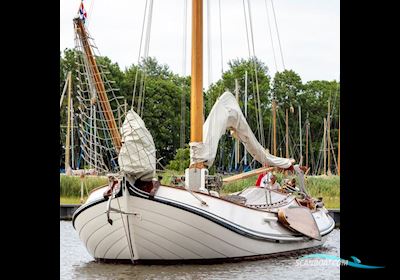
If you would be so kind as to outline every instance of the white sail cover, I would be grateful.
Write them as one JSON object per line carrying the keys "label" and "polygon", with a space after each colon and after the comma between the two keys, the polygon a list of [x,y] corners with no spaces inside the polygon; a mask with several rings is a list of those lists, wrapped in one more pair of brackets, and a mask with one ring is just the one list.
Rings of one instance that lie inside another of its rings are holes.
{"label": "white sail cover", "polygon": [[118,156],[118,161],[121,172],[136,180],[139,179],[146,181],[150,181],[155,177],[156,163],[156,151],[153,139],[139,115],[132,110],[130,110],[127,115],[123,124],[120,130],[122,139],[122,146]]}
{"label": "white sail cover", "polygon": [[191,148],[190,150],[191,164],[204,162],[207,166],[211,166],[214,162],[217,151],[219,140],[228,128],[235,131],[237,138],[243,143],[247,150],[253,157],[257,161],[264,165],[274,166],[282,168],[289,168],[292,164],[292,160],[274,156],[267,152],[257,140],[247,122],[234,96],[230,92],[226,92],[220,96],[214,105],[206,121],[203,126],[203,143],[194,142],[190,143]]}

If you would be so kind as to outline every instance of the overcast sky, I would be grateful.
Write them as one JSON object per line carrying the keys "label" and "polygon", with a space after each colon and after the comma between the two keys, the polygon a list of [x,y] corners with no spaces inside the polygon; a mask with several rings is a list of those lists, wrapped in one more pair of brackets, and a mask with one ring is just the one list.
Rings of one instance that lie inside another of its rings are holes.
{"label": "overcast sky", "polygon": [[[340,0],[273,0],[285,67],[298,73],[304,82],[312,80],[338,80],[340,76]],[[101,54],[118,63],[122,70],[138,60],[141,29],[146,0],[85,0],[84,4],[88,15],[87,27]],[[154,0],[149,50],[149,56],[156,57],[159,62],[167,65],[176,73],[183,74],[183,46],[184,0]],[[248,58],[248,51],[243,6],[243,0],[220,0],[221,6],[223,69],[227,70],[227,62],[233,58]],[[268,65],[272,77],[276,70],[269,31],[265,1],[268,8],[278,71],[282,71],[283,67],[272,10],[271,0],[251,0],[251,6],[255,52],[256,56]],[[211,80],[214,82],[220,78],[221,68],[221,56],[218,0],[204,0],[204,88],[209,83],[207,57],[207,2],[210,1],[211,51]],[[72,19],[76,16],[81,0],[60,0],[60,50],[74,47],[74,39]],[[188,4],[188,13],[186,75],[190,75],[190,46],[191,0],[187,0]]]}

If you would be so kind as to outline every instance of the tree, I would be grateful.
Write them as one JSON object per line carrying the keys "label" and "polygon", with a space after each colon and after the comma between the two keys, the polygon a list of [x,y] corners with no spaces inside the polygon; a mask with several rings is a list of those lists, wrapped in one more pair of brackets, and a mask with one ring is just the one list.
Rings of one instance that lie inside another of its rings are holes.
{"label": "tree", "polygon": [[[327,105],[329,98],[331,102],[331,139],[335,150],[337,145],[340,96],[340,83],[336,81],[310,81],[303,84],[300,76],[291,69],[276,73],[272,82],[269,75],[268,68],[265,64],[257,59],[235,59],[228,63],[229,67],[223,74],[221,79],[210,86],[208,90],[204,92],[205,116],[206,118],[217,99],[224,91],[228,90],[234,93],[235,87],[235,79],[239,80],[239,104],[244,113],[245,71],[248,73],[247,87],[248,99],[248,110],[247,121],[258,139],[258,122],[257,85],[255,77],[254,65],[257,70],[258,85],[260,97],[260,104],[267,149],[271,143],[271,126],[272,120],[271,107],[272,95],[276,98],[278,103],[277,114],[278,118],[277,131],[278,148],[284,148],[285,130],[285,110],[293,107],[294,114],[289,114],[289,125],[292,151],[290,155],[298,160],[298,151],[299,138],[298,105],[302,108],[302,122],[303,128],[307,118],[310,123],[311,133],[311,143],[316,161],[323,137],[323,119],[327,114]],[[157,158],[161,158],[164,165],[170,163],[169,167],[181,170],[188,165],[183,159],[183,155],[187,156],[187,149],[179,150],[180,144],[181,104],[182,94],[185,94],[184,112],[185,116],[185,143],[189,143],[190,105],[190,77],[182,77],[172,72],[167,65],[161,64],[154,58],[148,58],[141,61],[139,65],[134,64],[122,71],[118,65],[106,57],[96,57],[97,62],[108,79],[116,82],[109,84],[114,88],[120,88],[119,95],[124,97],[129,107],[132,105],[133,92],[136,78],[136,91],[133,109],[137,110],[138,99],[141,81],[144,82],[144,88],[143,120],[153,137],[157,151]],[[77,60],[79,53],[72,49],[66,49],[60,56],[60,95],[64,84],[67,72],[72,71],[74,93],[77,89],[76,80],[78,68]],[[234,140],[228,131],[221,139],[215,162],[215,167],[228,167],[232,161]],[[61,126],[66,126],[66,98],[60,111],[60,122]],[[65,129],[60,129],[60,149],[64,150],[65,134]],[[75,112],[77,111],[78,101],[73,93]],[[303,150],[305,152],[305,131],[302,132]]]}
{"label": "tree", "polygon": [[[214,84],[211,85],[209,90],[205,94],[205,98],[206,114],[208,114],[216,100],[224,91],[229,90],[234,94],[235,86],[235,79],[238,79],[240,88],[239,93],[239,104],[244,112],[245,75],[246,71],[248,76],[247,85],[248,102],[247,111],[247,120],[252,130],[257,137],[259,127],[257,97],[257,83],[260,100],[260,105],[262,118],[264,129],[264,135],[267,124],[270,120],[270,77],[268,73],[268,67],[261,61],[256,58],[251,59],[237,59],[233,60],[228,63],[229,69],[223,73],[222,78]],[[227,133],[222,139],[216,159],[216,164],[227,167],[230,163],[233,149],[233,141],[227,140],[232,137]],[[255,70],[257,68],[257,81],[256,79]]]}
{"label": "tree", "polygon": [[[155,58],[149,58],[137,66],[133,65],[125,71],[125,81],[123,84],[124,88],[131,89],[129,101],[131,102],[135,79],[137,83],[136,88],[135,102],[134,110],[137,110],[137,106],[139,99],[139,95],[140,81],[145,74],[144,83],[144,92],[143,119],[147,127],[152,135],[157,149],[157,157],[162,157],[165,164],[172,159],[174,154],[180,143],[181,101],[181,96],[184,88],[190,88],[189,79],[180,77],[172,73],[169,69],[167,65],[160,65]],[[186,101],[185,112],[189,113],[189,90],[184,91],[187,96]],[[139,71],[137,77],[136,76],[136,71]],[[189,122],[188,116],[185,121]]]}
{"label": "tree", "polygon": [[305,112],[307,112],[313,139],[312,140],[312,144],[316,152],[320,151],[322,147],[323,131],[324,124],[323,119],[327,117],[328,107],[328,100],[330,100],[331,108],[331,124],[330,128],[332,144],[334,148],[334,153],[337,154],[338,128],[338,124],[340,111],[340,83],[336,81],[310,81],[305,84],[303,93],[300,97],[300,101]]}
{"label": "tree", "polygon": [[187,168],[189,167],[190,161],[190,152],[189,147],[185,147],[187,148],[179,148],[176,150],[176,154],[173,160],[170,161],[168,167],[167,165],[167,169],[174,170],[182,172]]}
{"label": "tree", "polygon": [[288,108],[292,106],[294,107],[298,106],[297,97],[302,90],[303,86],[300,76],[292,70],[285,70],[282,72],[277,72],[274,77],[272,85],[272,92],[278,103],[285,108]]}

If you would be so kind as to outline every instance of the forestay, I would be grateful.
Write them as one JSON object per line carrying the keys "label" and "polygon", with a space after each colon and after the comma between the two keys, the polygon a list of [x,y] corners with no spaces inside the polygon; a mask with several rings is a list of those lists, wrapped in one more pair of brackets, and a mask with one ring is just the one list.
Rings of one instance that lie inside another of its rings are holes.
{"label": "forestay", "polygon": [[203,126],[203,143],[194,142],[190,144],[191,148],[190,150],[191,164],[204,162],[207,166],[211,166],[214,162],[218,147],[219,140],[228,128],[235,131],[235,135],[244,145],[253,158],[262,164],[284,168],[289,168],[292,164],[291,160],[274,156],[264,149],[262,145],[257,140],[247,122],[234,96],[230,92],[226,92],[220,96],[214,105],[206,121]]}

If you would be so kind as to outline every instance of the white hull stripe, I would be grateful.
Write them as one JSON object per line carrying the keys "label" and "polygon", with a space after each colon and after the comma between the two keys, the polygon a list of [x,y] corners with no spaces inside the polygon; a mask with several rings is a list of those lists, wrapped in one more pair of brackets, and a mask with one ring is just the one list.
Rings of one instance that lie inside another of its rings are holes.
{"label": "white hull stripe", "polygon": [[[222,226],[227,229],[246,237],[258,240],[263,240],[272,242],[287,241],[303,241],[308,239],[299,234],[288,235],[286,234],[278,235],[280,234],[267,234],[249,229],[236,224],[230,222],[223,218],[198,208],[196,208],[186,204],[168,199],[159,197],[149,198],[149,196],[146,196],[141,193],[137,192],[135,187],[131,187],[129,188],[131,195],[144,199],[151,200],[151,201],[161,203],[195,214]],[[73,225],[75,229],[74,223],[79,214],[85,210],[93,206],[107,201],[107,199],[102,198],[87,204],[85,204],[76,210],[73,216]],[[329,233],[334,229],[334,221],[328,228],[321,230],[321,236],[327,235]]]}
{"label": "white hull stripe", "polygon": [[[303,241],[306,237],[300,234],[286,235],[288,234],[267,234],[249,229],[243,227],[211,213],[184,203],[164,198],[159,197],[155,197],[151,199],[139,194],[136,187],[131,187],[132,195],[146,199],[161,203],[187,211],[200,216],[220,225],[241,235],[246,236],[253,239],[264,240],[275,242],[278,240],[287,241]],[[321,236],[325,235],[332,231],[334,227],[334,223],[332,220],[331,226],[321,231]]]}

